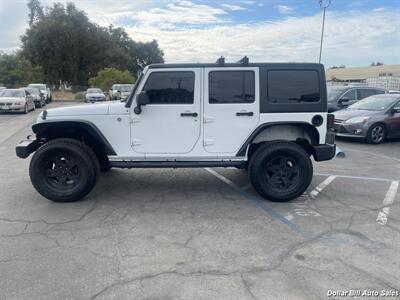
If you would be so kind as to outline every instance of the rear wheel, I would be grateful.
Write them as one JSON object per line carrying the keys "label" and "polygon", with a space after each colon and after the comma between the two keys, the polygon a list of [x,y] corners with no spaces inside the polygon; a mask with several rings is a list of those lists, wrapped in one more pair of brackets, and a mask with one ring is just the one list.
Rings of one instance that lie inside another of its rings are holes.
{"label": "rear wheel", "polygon": [[296,198],[303,194],[310,184],[313,176],[313,167],[309,155],[297,144],[290,142],[283,141],[277,142],[267,143],[259,147],[253,154],[250,160],[249,167],[249,174],[251,183],[257,192],[266,199],[275,202],[285,202]]}
{"label": "rear wheel", "polygon": [[33,185],[40,194],[50,200],[57,202],[73,202],[81,199],[91,191],[97,180],[99,169],[99,165],[96,157],[92,150],[84,144],[76,140],[70,139],[56,139],[47,143],[37,150],[32,159],[30,165],[30,177]]}
{"label": "rear wheel", "polygon": [[386,129],[384,125],[382,124],[373,124],[369,129],[367,135],[367,142],[371,144],[379,144],[383,142],[386,136]]}

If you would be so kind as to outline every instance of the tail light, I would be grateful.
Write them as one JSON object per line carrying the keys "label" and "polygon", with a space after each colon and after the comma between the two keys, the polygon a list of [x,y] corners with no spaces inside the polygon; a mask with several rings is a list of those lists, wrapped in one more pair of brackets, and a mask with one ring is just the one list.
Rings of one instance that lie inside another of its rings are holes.
{"label": "tail light", "polygon": [[335,118],[333,114],[327,114],[327,129],[329,130],[333,129],[332,130],[334,129]]}

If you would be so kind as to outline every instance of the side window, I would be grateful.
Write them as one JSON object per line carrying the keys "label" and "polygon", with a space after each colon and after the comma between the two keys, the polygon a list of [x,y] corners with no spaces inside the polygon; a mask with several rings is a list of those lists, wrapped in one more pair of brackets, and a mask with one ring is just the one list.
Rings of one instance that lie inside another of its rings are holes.
{"label": "side window", "polygon": [[290,103],[313,102],[319,102],[320,98],[319,77],[317,71],[311,70],[270,70],[267,75],[267,86],[268,102],[273,103]]}
{"label": "side window", "polygon": [[[351,101],[356,100],[357,98],[357,94],[355,89],[354,89],[347,91],[342,97],[341,95],[341,99],[345,98],[350,100]],[[360,99],[359,97],[358,99]]]}
{"label": "side window", "polygon": [[154,72],[150,74],[143,89],[149,97],[149,104],[194,104],[194,73],[189,71],[175,71],[173,72]]}
{"label": "side window", "polygon": [[383,94],[386,92],[382,90],[377,90],[379,89],[375,90],[374,89],[374,94]]}
{"label": "side window", "polygon": [[209,104],[244,103],[253,103],[255,100],[255,76],[253,71],[213,71],[209,73]]}
{"label": "side window", "polygon": [[374,89],[360,89],[357,91],[358,95],[358,99],[360,100],[362,99],[376,94]]}

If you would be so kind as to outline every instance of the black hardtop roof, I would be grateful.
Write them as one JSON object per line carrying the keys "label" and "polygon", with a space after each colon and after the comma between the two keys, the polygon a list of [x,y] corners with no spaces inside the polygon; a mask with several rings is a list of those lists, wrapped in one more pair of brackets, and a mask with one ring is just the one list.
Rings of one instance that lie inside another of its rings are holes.
{"label": "black hardtop roof", "polygon": [[214,63],[182,63],[162,64],[164,63],[158,64],[152,64],[148,66],[149,69],[170,68],[193,68],[216,67],[280,67],[311,68],[323,68],[323,65],[318,63],[288,63],[276,62],[274,63],[250,63],[246,64],[238,63],[226,63],[222,64]]}

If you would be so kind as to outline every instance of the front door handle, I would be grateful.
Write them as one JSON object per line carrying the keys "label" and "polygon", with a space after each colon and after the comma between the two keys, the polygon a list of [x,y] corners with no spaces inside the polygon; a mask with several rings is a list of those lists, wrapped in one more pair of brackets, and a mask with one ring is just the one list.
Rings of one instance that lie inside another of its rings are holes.
{"label": "front door handle", "polygon": [[197,117],[198,115],[198,113],[197,112],[191,113],[187,112],[189,113],[182,113],[180,114],[182,118],[183,117]]}
{"label": "front door handle", "polygon": [[252,116],[255,114],[252,112],[238,112],[237,111],[236,116]]}

